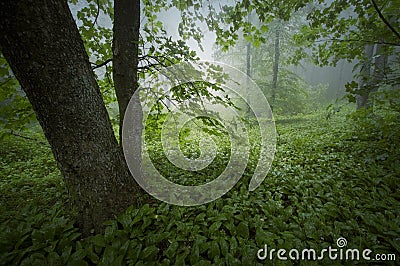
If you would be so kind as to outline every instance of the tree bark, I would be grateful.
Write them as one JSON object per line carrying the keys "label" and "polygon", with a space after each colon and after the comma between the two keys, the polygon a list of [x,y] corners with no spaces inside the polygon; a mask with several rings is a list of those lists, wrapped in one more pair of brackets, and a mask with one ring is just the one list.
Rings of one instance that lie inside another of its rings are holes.
{"label": "tree bark", "polygon": [[[383,50],[383,44],[376,44],[374,45],[367,45],[365,49],[365,53],[367,60],[363,65],[363,68],[360,73],[360,79],[359,84],[360,94],[356,96],[357,102],[357,109],[366,108],[370,108],[374,105],[371,98],[371,94],[377,91],[380,83],[384,78],[385,69],[388,59],[388,55]],[[374,65],[373,71],[371,71],[371,66]]]}
{"label": "tree bark", "polygon": [[84,235],[101,232],[103,228],[103,222],[133,204],[138,204],[138,186],[130,175],[113,132],[104,103],[81,38],[66,1],[46,0],[3,0],[0,5],[0,29],[2,33],[0,39],[1,49],[32,105],[46,137],[51,146],[54,156],[63,175],[74,205],[78,212],[77,222]]}
{"label": "tree bark", "polygon": [[[113,49],[113,71],[114,85],[118,103],[120,120],[119,125],[119,137],[122,148],[122,138],[126,137],[135,143],[133,146],[138,148],[132,151],[125,151],[125,156],[130,156],[134,158],[129,166],[134,168],[134,173],[140,178],[143,176],[141,158],[141,149],[143,125],[142,121],[143,117],[142,109],[138,93],[134,94],[138,89],[138,65],[139,43],[140,17],[140,0],[115,0],[114,4]],[[123,136],[122,131],[126,112],[130,112],[127,118],[132,119],[136,128],[131,129],[132,136]],[[127,106],[133,95],[135,103],[133,110],[127,110]]]}
{"label": "tree bark", "polygon": [[277,84],[278,78],[279,67],[280,49],[280,31],[278,27],[275,32],[274,54],[274,60],[273,73],[272,92],[272,97],[271,95],[272,101],[272,105],[274,105],[276,97]]}
{"label": "tree bark", "polygon": [[371,80],[371,68],[374,45],[366,45],[365,48],[365,60],[363,64],[360,72],[359,83],[359,93],[356,97],[357,106],[357,110],[363,108],[368,108],[368,102],[370,89],[370,85],[369,81]]}
{"label": "tree bark", "polygon": [[138,63],[138,52],[140,20],[140,0],[116,0],[114,3],[114,11],[113,42],[113,76],[115,89],[119,107],[120,124],[120,144],[122,139],[122,126],[127,106],[132,96],[138,87],[137,73]]}
{"label": "tree bark", "polygon": [[385,75],[385,68],[387,64],[388,59],[388,55],[387,54],[383,49],[383,45],[381,44],[376,44],[375,51],[375,60],[374,64],[375,66],[373,74],[374,84],[375,85],[376,85],[384,79]]}
{"label": "tree bark", "polygon": [[[247,81],[248,83],[250,78],[251,80],[251,43],[249,42],[247,42],[246,49],[246,73],[248,77]],[[247,115],[250,115],[251,111],[250,104],[251,106],[251,92],[249,88],[249,86],[251,85],[247,84],[246,95],[247,104],[246,106],[246,110],[245,110]],[[251,12],[248,13],[247,22],[250,23],[251,23]]]}

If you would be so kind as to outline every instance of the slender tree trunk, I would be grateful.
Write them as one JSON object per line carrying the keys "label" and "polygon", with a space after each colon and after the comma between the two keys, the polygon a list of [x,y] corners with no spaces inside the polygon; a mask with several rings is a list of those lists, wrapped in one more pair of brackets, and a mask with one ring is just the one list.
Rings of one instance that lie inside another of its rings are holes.
{"label": "slender tree trunk", "polygon": [[[249,79],[250,77],[251,79],[251,44],[249,41],[246,46],[246,73]],[[250,101],[251,93],[249,90],[249,84],[247,84],[247,88],[246,92],[247,94],[246,96],[248,105],[247,106],[246,110],[246,114],[250,115],[251,109],[250,107],[251,103]],[[247,21],[250,23],[251,23],[251,12],[248,13]]]}
{"label": "slender tree trunk", "polygon": [[246,72],[247,76],[251,78],[251,46],[250,41],[248,44],[247,42],[246,51]]}
{"label": "slender tree trunk", "polygon": [[375,66],[373,74],[374,84],[376,84],[380,82],[384,79],[385,75],[385,68],[387,64],[388,58],[387,52],[383,51],[383,45],[381,44],[376,44],[375,53],[375,59],[374,66]]}
{"label": "slender tree trunk", "polygon": [[128,104],[132,96],[138,87],[137,73],[138,63],[138,48],[139,40],[140,18],[140,0],[114,0],[114,10],[113,47],[113,76],[116,94],[119,106],[120,126],[120,141],[122,137],[122,128],[125,112]]}
{"label": "slender tree trunk", "polygon": [[[385,69],[387,62],[388,58],[387,54],[383,50],[382,44],[376,44],[375,46],[371,45],[367,45],[365,51],[366,56],[367,60],[364,64],[360,74],[360,79],[359,83],[360,95],[357,95],[357,109],[366,108],[370,108],[374,105],[371,98],[371,94],[377,91],[379,84],[384,78]],[[371,74],[371,66],[374,65],[374,68]]]}
{"label": "slender tree trunk", "polygon": [[372,59],[374,47],[373,45],[366,45],[365,48],[365,61],[362,66],[362,68],[360,72],[359,83],[359,93],[356,97],[357,103],[357,109],[366,108],[368,108],[368,101],[370,89],[370,85],[369,81],[371,80],[371,69]]}
{"label": "slender tree trunk", "polygon": [[[388,59],[388,55],[387,54],[383,49],[383,45],[381,44],[376,44],[375,47],[374,66],[374,70],[372,75],[372,79],[371,83],[372,87],[370,93],[371,94],[375,93],[378,90],[381,83],[385,77],[385,70],[387,63]],[[367,107],[373,107],[373,97],[372,99],[370,95],[368,102],[367,103]]]}
{"label": "slender tree trunk", "polygon": [[129,173],[116,139],[98,86],[79,33],[66,1],[46,0],[38,0],[34,2],[29,0],[3,0],[0,5],[0,28],[1,34],[0,41],[1,49],[25,92],[34,109],[60,169],[63,175],[74,205],[78,212],[78,225],[82,228],[84,235],[102,231],[104,222],[130,205],[138,203],[138,187]]}
{"label": "slender tree trunk", "polygon": [[[139,41],[140,19],[140,0],[115,0],[114,5],[113,52],[113,70],[114,84],[118,102],[120,119],[119,126],[119,135],[121,147],[122,147],[122,129],[128,104],[134,94],[135,103],[133,110],[128,110],[128,112],[133,112],[128,114],[127,118],[132,119],[135,126],[131,131],[133,136],[124,136],[135,143],[134,147],[141,147],[142,140],[143,122],[142,123],[143,115],[138,92],[133,94],[138,90],[138,61]],[[134,167],[135,175],[143,176],[141,161],[141,148],[131,151],[125,151],[125,156],[129,156],[134,157],[133,164],[129,166]]]}
{"label": "slender tree trunk", "polygon": [[274,105],[276,97],[277,85],[279,68],[280,48],[280,31],[278,27],[275,32],[274,54],[274,60],[273,73],[272,92],[272,97],[271,95],[272,101],[272,105]]}

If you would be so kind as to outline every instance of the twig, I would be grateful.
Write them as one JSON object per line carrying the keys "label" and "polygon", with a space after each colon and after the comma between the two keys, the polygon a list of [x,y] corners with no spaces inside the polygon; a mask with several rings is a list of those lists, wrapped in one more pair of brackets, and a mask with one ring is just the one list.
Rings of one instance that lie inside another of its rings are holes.
{"label": "twig", "polygon": [[111,57],[110,59],[108,59],[100,64],[96,65],[98,64],[92,63],[94,66],[93,65],[92,70],[102,67],[106,65],[111,62],[112,62],[112,61]]}
{"label": "twig", "polygon": [[1,87],[5,85],[9,82],[13,80],[13,77],[8,78],[7,80],[0,84],[0,88]]}
{"label": "twig", "polygon": [[15,132],[12,130],[11,129],[9,133],[14,136],[29,140],[32,140],[38,143],[47,147],[50,147],[48,143],[41,141],[37,139],[25,136]]}
{"label": "twig", "polygon": [[97,13],[94,21],[93,22],[92,27],[94,27],[97,22],[98,16],[99,18],[100,9],[100,5],[99,0],[96,0],[97,6]]}

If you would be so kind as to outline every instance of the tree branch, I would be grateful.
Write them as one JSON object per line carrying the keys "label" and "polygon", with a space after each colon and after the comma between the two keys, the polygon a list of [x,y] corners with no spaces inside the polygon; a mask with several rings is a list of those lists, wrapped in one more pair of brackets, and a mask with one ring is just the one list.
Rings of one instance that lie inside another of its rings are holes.
{"label": "tree branch", "polygon": [[323,39],[315,41],[316,43],[321,42],[355,42],[371,44],[381,44],[395,46],[400,46],[400,43],[387,42],[383,41],[370,41],[366,40],[348,39],[336,39],[332,38],[330,39]]}
{"label": "tree branch", "polygon": [[385,18],[379,9],[375,1],[373,0],[371,0],[371,2],[374,8],[378,14],[381,19],[386,25],[397,37],[398,38],[400,39],[400,35],[392,26]]}
{"label": "tree branch", "polygon": [[93,70],[104,66],[108,64],[109,62],[113,62],[112,61],[111,57],[110,59],[108,59],[100,64],[90,63],[94,65],[92,68]]}
{"label": "tree branch", "polygon": [[100,5],[99,0],[96,0],[97,6],[97,13],[94,21],[93,22],[92,27],[94,27],[97,22],[99,16],[100,10]]}
{"label": "tree branch", "polygon": [[5,85],[9,82],[13,80],[13,77],[9,77],[8,79],[7,77],[7,80],[0,84],[0,88],[1,87]]}
{"label": "tree branch", "polygon": [[33,138],[25,136],[15,132],[16,131],[10,130],[9,133],[10,134],[16,137],[22,138],[28,140],[32,140],[38,143],[39,144],[44,145],[42,146],[50,147],[49,143],[47,143],[43,141]]}

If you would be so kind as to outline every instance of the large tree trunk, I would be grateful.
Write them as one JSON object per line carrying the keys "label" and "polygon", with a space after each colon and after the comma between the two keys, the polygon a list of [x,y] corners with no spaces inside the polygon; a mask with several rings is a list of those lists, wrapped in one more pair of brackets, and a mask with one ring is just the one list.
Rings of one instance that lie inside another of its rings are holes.
{"label": "large tree trunk", "polygon": [[113,43],[113,77],[116,94],[119,106],[120,126],[120,141],[122,138],[122,128],[125,112],[128,104],[132,96],[138,87],[137,73],[138,61],[139,27],[140,29],[140,0],[116,0],[114,3],[114,12]]}
{"label": "large tree trunk", "polygon": [[49,142],[72,198],[72,202],[79,212],[78,222],[85,236],[94,228],[94,232],[101,232],[103,222],[132,204],[138,204],[138,186],[130,175],[113,132],[109,118],[80,36],[66,1],[48,0],[31,1],[27,0],[3,0],[0,5],[0,26],[1,36],[0,41],[1,49],[32,105],[46,137]]}

